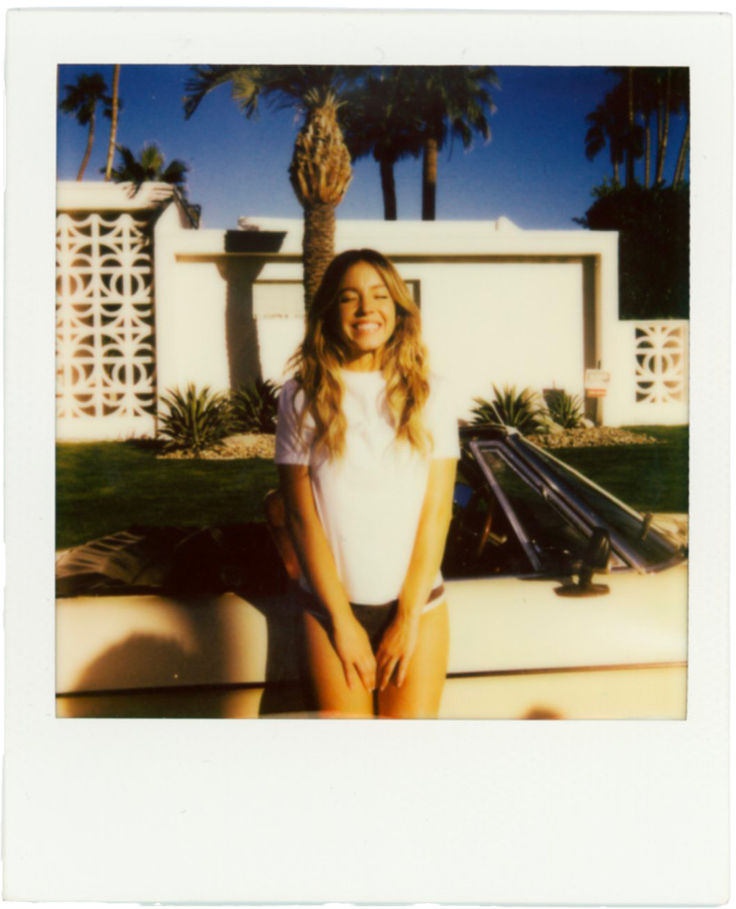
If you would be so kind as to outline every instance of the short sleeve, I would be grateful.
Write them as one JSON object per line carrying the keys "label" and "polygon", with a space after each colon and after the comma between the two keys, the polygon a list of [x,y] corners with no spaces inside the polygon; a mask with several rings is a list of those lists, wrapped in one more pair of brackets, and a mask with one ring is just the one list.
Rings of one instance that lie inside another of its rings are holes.
{"label": "short sleeve", "polygon": [[447,458],[457,459],[460,455],[459,439],[458,410],[451,388],[447,380],[433,375],[430,379],[430,394],[427,404],[427,427],[432,435],[433,441],[432,458],[436,459]]}
{"label": "short sleeve", "polygon": [[299,426],[299,398],[303,398],[294,379],[290,379],[283,386],[279,396],[277,418],[275,444],[275,463],[280,464],[308,464],[310,460],[309,432],[306,420],[300,433]]}

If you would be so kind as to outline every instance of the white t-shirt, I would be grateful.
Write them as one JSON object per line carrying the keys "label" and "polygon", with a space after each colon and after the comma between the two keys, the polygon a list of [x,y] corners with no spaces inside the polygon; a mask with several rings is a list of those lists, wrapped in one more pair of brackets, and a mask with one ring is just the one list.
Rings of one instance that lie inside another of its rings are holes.
{"label": "white t-shirt", "polygon": [[[331,461],[311,449],[315,422],[307,415],[301,436],[297,432],[297,416],[304,405],[304,395],[293,379],[286,382],[279,397],[275,461],[279,464],[308,464],[316,507],[336,563],[338,574],[351,603],[380,604],[397,598],[404,583],[411,556],[428,479],[430,458],[459,458],[457,415],[446,382],[434,375],[430,377],[430,393],[422,418],[434,441],[430,456],[423,456],[405,442],[397,442],[385,398],[385,380],[380,372],[341,371],[344,388],[342,406],[347,422],[344,456]],[[439,572],[433,588],[443,581]],[[310,589],[304,577],[301,585]]]}

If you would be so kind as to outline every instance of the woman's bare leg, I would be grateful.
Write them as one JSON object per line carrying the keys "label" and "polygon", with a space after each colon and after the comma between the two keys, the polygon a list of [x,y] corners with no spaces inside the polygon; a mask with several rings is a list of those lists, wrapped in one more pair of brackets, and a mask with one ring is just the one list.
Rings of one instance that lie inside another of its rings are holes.
{"label": "woman's bare leg", "polygon": [[353,675],[352,688],[348,687],[341,662],[327,633],[319,621],[305,611],[304,616],[306,647],[311,676],[321,715],[335,717],[370,717],[374,716],[373,703],[373,692],[366,690],[357,675]]}
{"label": "woman's bare leg", "polygon": [[437,715],[446,674],[449,649],[449,622],[447,604],[444,602],[421,616],[417,644],[409,665],[407,675],[402,686],[398,688],[392,681],[378,695],[378,712],[380,716],[398,718],[429,718]]}

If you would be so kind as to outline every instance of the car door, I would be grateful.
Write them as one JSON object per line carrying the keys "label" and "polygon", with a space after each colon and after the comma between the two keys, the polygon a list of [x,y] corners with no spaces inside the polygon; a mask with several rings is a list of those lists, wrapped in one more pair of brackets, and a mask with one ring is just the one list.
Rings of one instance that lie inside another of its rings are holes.
{"label": "car door", "polygon": [[[684,716],[686,699],[687,619],[687,571],[682,563],[660,571],[644,571],[641,566],[648,554],[613,549],[602,579],[606,587],[592,595],[562,595],[578,573],[594,526],[602,527],[620,543],[615,517],[609,528],[600,513],[576,514],[583,506],[565,493],[564,478],[535,469],[502,440],[466,445],[459,473],[460,481],[444,566],[451,619],[451,647],[447,681],[442,708],[442,715],[504,717],[540,716],[573,717]],[[629,563],[639,560],[639,571]]]}

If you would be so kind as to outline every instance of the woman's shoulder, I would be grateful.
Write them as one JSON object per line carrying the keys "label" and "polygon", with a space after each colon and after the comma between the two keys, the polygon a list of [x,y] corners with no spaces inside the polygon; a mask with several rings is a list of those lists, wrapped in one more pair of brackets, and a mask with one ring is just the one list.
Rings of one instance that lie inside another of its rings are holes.
{"label": "woman's shoulder", "polygon": [[298,378],[292,376],[286,379],[282,384],[280,394],[285,394],[293,397],[295,393],[299,390],[300,386]]}
{"label": "woman's shoulder", "polygon": [[290,377],[285,380],[281,387],[279,394],[279,402],[281,406],[290,405],[294,403],[299,404],[303,403],[303,391],[298,377]]}

